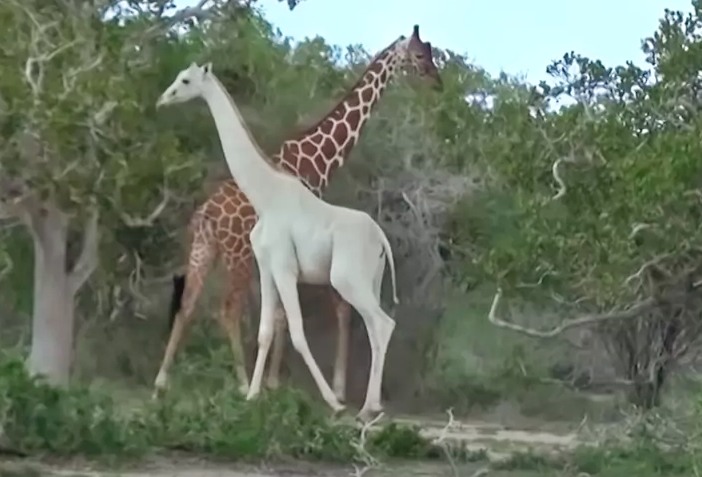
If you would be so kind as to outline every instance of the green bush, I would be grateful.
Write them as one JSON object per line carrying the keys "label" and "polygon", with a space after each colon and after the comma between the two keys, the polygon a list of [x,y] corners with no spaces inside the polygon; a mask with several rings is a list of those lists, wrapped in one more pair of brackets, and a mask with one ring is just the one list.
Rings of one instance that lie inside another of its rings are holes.
{"label": "green bush", "polygon": [[[235,383],[227,382],[216,392],[189,392],[185,398],[172,392],[162,400],[139,406],[122,406],[108,393],[82,387],[56,388],[28,375],[22,362],[15,358],[0,358],[0,437],[14,449],[25,452],[44,452],[57,455],[137,455],[159,449],[177,449],[217,455],[238,459],[289,457],[335,461],[350,461],[361,458],[359,447],[360,431],[354,426],[327,418],[325,411],[300,392],[288,389],[266,393],[254,402],[247,402],[236,392]],[[368,437],[364,451],[376,457],[426,457],[439,454],[431,451],[431,444],[420,436],[417,429],[390,423]]]}
{"label": "green bush", "polygon": [[148,441],[144,426],[134,426],[132,422],[120,418],[113,401],[107,396],[81,388],[58,389],[28,375],[21,360],[3,358],[0,362],[0,427],[2,438],[20,451],[44,451],[61,454],[83,453],[92,455],[112,452],[126,453],[145,449]]}

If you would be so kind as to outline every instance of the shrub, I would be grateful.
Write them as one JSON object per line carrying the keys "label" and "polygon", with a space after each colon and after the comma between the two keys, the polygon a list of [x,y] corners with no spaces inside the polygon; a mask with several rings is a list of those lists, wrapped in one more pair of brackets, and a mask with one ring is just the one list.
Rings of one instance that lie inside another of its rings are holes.
{"label": "shrub", "polygon": [[[288,389],[266,393],[254,402],[247,402],[236,392],[235,383],[226,381],[219,391],[206,393],[190,392],[184,397],[173,392],[158,402],[152,402],[129,409],[117,402],[110,394],[79,386],[59,388],[48,385],[41,378],[29,377],[21,360],[0,357],[0,438],[14,449],[23,452],[43,452],[59,455],[83,454],[88,455],[136,455],[157,449],[177,449],[217,455],[238,459],[291,457],[332,461],[350,461],[362,458],[358,445],[360,433],[356,427],[340,421],[329,420],[325,411],[300,392]],[[369,436],[364,451],[376,457],[426,457],[432,455],[430,442],[420,436],[417,429],[390,423]]]}

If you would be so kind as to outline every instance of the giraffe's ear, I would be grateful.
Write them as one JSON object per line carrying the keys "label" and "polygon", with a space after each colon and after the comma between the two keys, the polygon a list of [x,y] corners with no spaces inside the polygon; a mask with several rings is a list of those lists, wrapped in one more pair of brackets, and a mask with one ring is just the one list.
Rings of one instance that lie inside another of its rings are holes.
{"label": "giraffe's ear", "polygon": [[212,62],[208,62],[204,64],[202,68],[204,76],[205,75],[210,74],[212,71]]}

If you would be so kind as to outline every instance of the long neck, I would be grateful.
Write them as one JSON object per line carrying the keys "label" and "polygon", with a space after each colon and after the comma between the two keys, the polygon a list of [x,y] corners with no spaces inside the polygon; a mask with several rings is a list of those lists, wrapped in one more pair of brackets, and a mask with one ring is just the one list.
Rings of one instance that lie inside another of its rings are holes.
{"label": "long neck", "polygon": [[278,184],[285,179],[266,159],[247,128],[242,116],[233,100],[224,87],[214,75],[210,74],[206,87],[203,92],[203,98],[208,105],[214,120],[228,168],[232,176],[241,190],[247,197],[258,215],[264,213],[271,201],[275,199],[275,191],[279,189]]}
{"label": "long neck", "polygon": [[298,137],[284,142],[276,157],[282,167],[299,177],[308,188],[319,197],[325,190],[333,173],[342,166],[353,148],[357,143],[363,128],[387,86],[400,67],[401,61],[393,43],[379,54],[370,64],[358,82],[336,107],[317,124]]}

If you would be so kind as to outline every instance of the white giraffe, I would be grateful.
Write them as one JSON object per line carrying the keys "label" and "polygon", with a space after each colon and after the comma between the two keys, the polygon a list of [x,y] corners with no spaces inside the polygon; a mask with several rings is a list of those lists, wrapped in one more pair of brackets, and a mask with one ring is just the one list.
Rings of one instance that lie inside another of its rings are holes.
{"label": "white giraffe", "polygon": [[211,111],[230,172],[259,216],[250,236],[253,251],[259,267],[261,302],[261,312],[258,339],[258,353],[247,399],[253,399],[259,394],[264,367],[273,338],[276,306],[282,302],[294,348],[301,354],[326,402],[336,413],[344,409],[325,379],[311,353],[305,337],[296,283],[329,284],[362,315],[368,333],[371,350],[371,366],[365,402],[357,417],[365,421],[381,410],[381,387],[385,355],[396,322],[380,307],[380,293],[386,258],[390,265],[394,300],[397,304],[395,272],[391,248],[383,230],[367,213],[326,203],[317,197],[294,176],[271,164],[253,139],[234,101],[213,73],[211,62],[201,66],[194,63],[181,71],[157,101],[157,107],[203,98]]}

